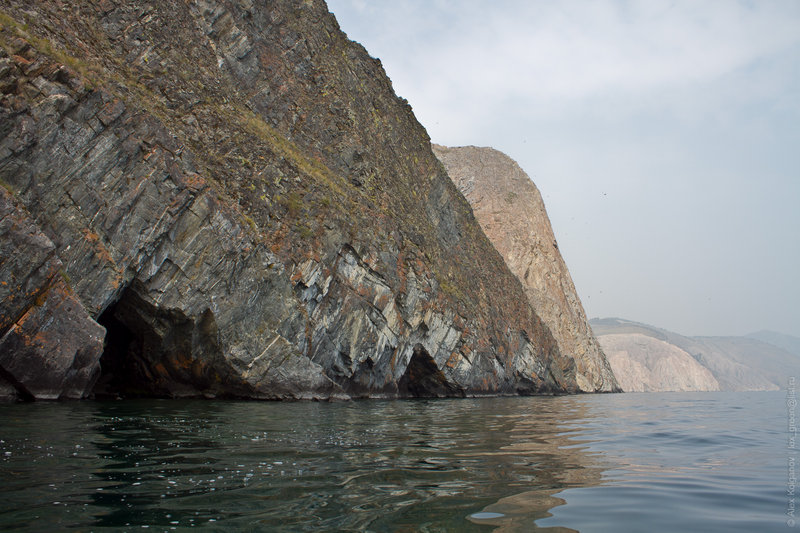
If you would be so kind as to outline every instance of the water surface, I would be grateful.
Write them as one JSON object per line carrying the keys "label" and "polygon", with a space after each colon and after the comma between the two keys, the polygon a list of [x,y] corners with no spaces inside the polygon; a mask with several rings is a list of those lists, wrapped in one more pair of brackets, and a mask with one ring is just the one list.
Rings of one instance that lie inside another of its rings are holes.
{"label": "water surface", "polygon": [[550,397],[331,403],[278,403],[157,400],[0,405],[0,530],[165,531],[193,528],[218,531],[787,531],[789,450],[786,393],[670,393]]}

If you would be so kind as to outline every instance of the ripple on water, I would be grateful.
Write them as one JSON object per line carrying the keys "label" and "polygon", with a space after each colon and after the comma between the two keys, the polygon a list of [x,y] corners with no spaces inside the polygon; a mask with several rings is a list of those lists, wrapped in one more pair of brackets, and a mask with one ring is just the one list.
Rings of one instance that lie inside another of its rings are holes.
{"label": "ripple on water", "polygon": [[0,530],[157,528],[163,530],[199,527],[229,531],[409,530],[486,531],[499,526],[505,531],[569,531],[777,530],[784,527],[786,465],[784,397],[779,393],[742,394],[709,393],[680,395],[611,395],[545,398],[380,402],[352,402],[347,404],[175,401],[88,402],[63,404],[8,405],[0,411]]}

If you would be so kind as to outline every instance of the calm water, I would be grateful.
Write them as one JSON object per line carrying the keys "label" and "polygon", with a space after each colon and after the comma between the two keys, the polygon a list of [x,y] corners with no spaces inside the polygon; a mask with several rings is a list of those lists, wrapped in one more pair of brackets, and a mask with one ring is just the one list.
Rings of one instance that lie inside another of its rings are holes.
{"label": "calm water", "polygon": [[149,530],[270,531],[788,531],[790,460],[787,393],[751,393],[633,394],[570,397],[339,403],[272,403],[201,401],[132,401],[13,405],[0,405],[0,530],[57,531]]}

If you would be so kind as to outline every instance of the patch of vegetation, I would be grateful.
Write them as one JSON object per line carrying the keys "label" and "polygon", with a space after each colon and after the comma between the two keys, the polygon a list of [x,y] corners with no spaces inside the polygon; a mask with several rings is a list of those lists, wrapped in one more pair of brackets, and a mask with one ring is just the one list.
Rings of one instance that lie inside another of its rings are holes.
{"label": "patch of vegetation", "polygon": [[67,285],[67,286],[71,287],[72,280],[65,270],[63,268],[58,270],[58,272],[61,277],[63,280]]}
{"label": "patch of vegetation", "polygon": [[15,20],[7,14],[4,11],[0,10],[0,25],[1,25],[7,28],[15,28],[19,27],[19,25],[16,20]]}
{"label": "patch of vegetation", "polygon": [[287,213],[291,216],[296,218],[302,208],[302,197],[295,191],[291,191],[286,199],[286,205]]}
{"label": "patch of vegetation", "polygon": [[257,231],[257,226],[254,220],[249,215],[242,213],[242,217],[244,220],[250,227],[254,232]]}
{"label": "patch of vegetation", "polygon": [[332,171],[320,161],[307,157],[295,144],[285,137],[264,121],[264,119],[248,108],[240,107],[238,109],[240,123],[252,134],[265,141],[281,156],[290,161],[303,173],[323,184],[342,197],[349,196],[345,191],[344,180]]}
{"label": "patch of vegetation", "polygon": [[12,196],[16,195],[16,192],[12,186],[6,182],[1,178],[0,179],[0,186],[1,186],[7,190]]}
{"label": "patch of vegetation", "polygon": [[[50,40],[37,36],[31,32],[28,24],[21,23],[0,9],[0,25],[3,29],[12,33],[28,42],[33,48],[57,62],[67,66],[81,75],[84,79],[88,88],[96,87],[102,78],[102,72],[94,66],[87,62],[69,54],[61,48],[54,45]],[[12,51],[8,43],[0,38],[0,44],[10,55]]]}
{"label": "patch of vegetation", "polygon": [[[244,168],[253,170],[254,166],[251,160],[241,155],[236,155],[232,156],[234,160],[238,163],[238,165]],[[255,184],[251,184],[252,191],[255,189]]]}
{"label": "patch of vegetation", "polygon": [[438,282],[440,290],[446,295],[456,301],[465,301],[465,296],[458,283],[447,279],[438,273],[435,273],[437,282]]}
{"label": "patch of vegetation", "polygon": [[307,225],[303,223],[298,223],[295,227],[300,237],[305,240],[311,239],[314,235],[313,230]]}

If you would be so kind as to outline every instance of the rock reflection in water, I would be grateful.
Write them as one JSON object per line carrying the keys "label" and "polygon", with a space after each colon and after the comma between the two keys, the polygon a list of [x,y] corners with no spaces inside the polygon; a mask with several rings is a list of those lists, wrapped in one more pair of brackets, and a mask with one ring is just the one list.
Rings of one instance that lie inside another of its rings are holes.
{"label": "rock reflection in water", "polygon": [[[485,455],[509,457],[511,461],[527,460],[534,473],[525,490],[499,499],[468,518],[472,523],[496,526],[495,532],[515,532],[544,531],[556,533],[575,531],[571,529],[561,527],[537,528],[534,521],[550,516],[549,510],[566,503],[563,499],[553,496],[567,488],[599,486],[602,482],[603,460],[598,454],[589,452],[584,445],[588,443],[579,439],[581,424],[589,416],[586,405],[575,398],[558,398],[548,402],[542,402],[548,409],[540,409],[539,401],[523,414],[509,415],[514,421],[513,426],[509,433],[511,442],[494,452],[485,452]],[[486,513],[499,516],[486,517]]]}
{"label": "rock reflection in water", "polygon": [[403,530],[472,531],[528,531],[555,506],[563,502],[553,495],[569,487],[598,485],[601,481],[602,462],[574,439],[586,414],[578,397],[553,398],[502,398],[475,400],[367,401],[342,404],[179,401],[138,401],[22,406],[8,406],[0,412],[0,528],[46,529],[52,526],[87,529],[155,527],[162,529],[203,526],[231,531]]}

